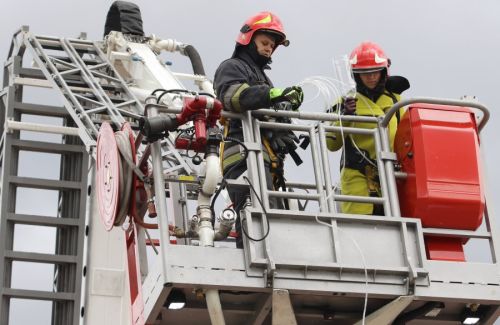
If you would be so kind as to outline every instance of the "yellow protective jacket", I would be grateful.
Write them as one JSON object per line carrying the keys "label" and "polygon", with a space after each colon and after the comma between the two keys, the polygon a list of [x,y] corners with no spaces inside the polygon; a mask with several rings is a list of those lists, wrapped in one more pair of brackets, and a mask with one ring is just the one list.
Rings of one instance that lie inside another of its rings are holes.
{"label": "yellow protective jacket", "polygon": [[[385,112],[391,108],[394,104],[394,100],[389,96],[384,93],[380,96],[376,102],[371,101],[369,98],[357,92],[356,115],[361,116],[372,116],[376,117],[385,115]],[[373,137],[368,135],[353,134],[352,138],[359,148],[368,151],[371,159],[375,159],[376,157],[375,146]],[[343,140],[340,132],[327,132],[327,146],[330,151],[336,151],[343,147]],[[377,127],[374,123],[356,122],[348,122],[342,121],[342,126],[369,129]],[[393,144],[398,122],[395,114],[389,124],[390,141],[391,149],[393,149]],[[400,95],[396,94],[391,94],[399,101],[400,99]],[[337,121],[332,125],[339,126],[341,122]],[[400,111],[400,117],[404,112],[403,107]],[[347,138],[347,134],[343,136]]]}
{"label": "yellow protective jacket", "polygon": [[[393,106],[395,102],[400,100],[400,95],[394,93],[390,94],[386,91],[374,102],[364,95],[357,92],[356,115],[361,116],[373,116],[377,117],[382,116]],[[366,196],[370,195],[365,172],[361,167],[356,169],[345,167],[341,173],[341,191],[343,195]],[[344,145],[344,141],[352,141],[348,138],[352,136],[352,139],[358,148],[367,153],[371,160],[376,160],[376,155],[373,135],[365,135],[353,134],[350,136],[344,134],[344,140],[339,132],[329,132],[326,134],[327,146],[330,151],[337,151]],[[354,214],[373,214],[373,205],[364,203],[342,202],[342,212]],[[337,121],[332,125],[339,126],[342,122],[342,126],[369,129],[377,127],[375,123]],[[390,121],[389,126],[390,148],[393,149],[393,144],[398,122],[395,114]],[[399,115],[402,116],[404,109],[402,108]],[[344,154],[349,155],[349,149]],[[349,157],[342,157],[345,160]],[[352,145],[350,149],[354,150]]]}

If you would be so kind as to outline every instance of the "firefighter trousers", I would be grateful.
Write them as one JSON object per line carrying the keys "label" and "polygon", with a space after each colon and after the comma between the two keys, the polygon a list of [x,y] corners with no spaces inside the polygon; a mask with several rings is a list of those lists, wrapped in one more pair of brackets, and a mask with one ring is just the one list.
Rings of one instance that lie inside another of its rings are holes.
{"label": "firefighter trousers", "polygon": [[[250,192],[247,188],[243,189],[235,187],[228,185],[227,188],[230,198],[233,204],[233,207],[237,214],[237,219],[235,224],[236,234],[237,232],[236,244],[237,248],[243,248],[243,239],[241,225],[240,210],[244,208],[245,203],[250,199]],[[245,162],[238,167],[231,171],[231,173],[226,175],[226,171],[224,174],[227,179],[236,179],[240,176],[245,172],[247,167]],[[276,209],[283,209],[284,206],[281,199],[277,198],[269,198],[269,203],[271,208]],[[269,165],[265,163],[266,176],[265,174],[268,189],[273,189],[272,180],[272,176]],[[252,184],[254,188],[258,188],[260,184]]]}
{"label": "firefighter trousers", "polygon": [[[341,191],[342,195],[363,196],[379,196],[380,194],[374,192],[373,187],[375,182],[379,180],[369,179],[366,174],[355,169],[347,168],[348,167],[342,169],[341,176]],[[376,205],[374,208],[374,205],[369,203],[347,202],[341,202],[341,209],[343,213],[352,214],[377,215],[383,215],[383,210],[382,206]]]}

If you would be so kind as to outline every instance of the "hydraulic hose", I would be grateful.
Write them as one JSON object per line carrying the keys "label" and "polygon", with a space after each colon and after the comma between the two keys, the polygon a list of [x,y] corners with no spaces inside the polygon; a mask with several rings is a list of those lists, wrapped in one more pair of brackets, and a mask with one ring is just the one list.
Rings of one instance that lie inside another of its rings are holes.
{"label": "hydraulic hose", "polygon": [[183,53],[190,59],[194,74],[201,75],[205,76],[205,72],[201,58],[197,50],[191,45],[185,45],[183,48]]}

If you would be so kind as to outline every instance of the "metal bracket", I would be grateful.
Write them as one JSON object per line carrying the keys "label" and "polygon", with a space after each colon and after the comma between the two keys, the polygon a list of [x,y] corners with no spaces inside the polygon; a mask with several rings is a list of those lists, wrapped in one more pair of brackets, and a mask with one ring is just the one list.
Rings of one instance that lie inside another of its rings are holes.
{"label": "metal bracket", "polygon": [[273,269],[269,268],[265,270],[264,270],[263,274],[264,276],[265,286],[268,288],[272,288],[274,283],[275,276],[277,275],[276,269],[275,268]]}
{"label": "metal bracket", "polygon": [[411,263],[408,257],[407,260],[409,271],[407,281],[407,287],[408,285],[407,291],[409,296],[411,296],[415,294],[416,286],[416,279],[418,276],[417,272],[411,264]]}
{"label": "metal bracket", "polygon": [[394,152],[390,152],[382,151],[378,153],[378,154],[381,160],[386,161],[384,160],[397,161],[397,157],[395,153]]}
{"label": "metal bracket", "polygon": [[262,145],[258,143],[252,142],[244,142],[244,144],[249,151],[261,151],[262,149]]}

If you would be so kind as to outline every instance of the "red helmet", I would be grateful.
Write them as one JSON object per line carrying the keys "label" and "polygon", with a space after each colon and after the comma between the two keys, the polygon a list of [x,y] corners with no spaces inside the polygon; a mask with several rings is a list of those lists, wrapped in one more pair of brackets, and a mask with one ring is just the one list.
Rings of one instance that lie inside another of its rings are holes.
{"label": "red helmet", "polygon": [[363,42],[354,49],[350,55],[350,62],[352,69],[354,73],[365,73],[383,70],[384,69],[388,70],[390,63],[390,59],[386,55],[380,46],[375,43],[367,41],[369,42]]}
{"label": "red helmet", "polygon": [[250,42],[254,33],[259,30],[263,32],[266,32],[277,36],[276,41],[276,45],[281,45],[288,46],[289,42],[286,38],[281,20],[277,16],[270,12],[261,12],[251,17],[244,23],[236,40],[237,43],[243,45],[248,45]]}

